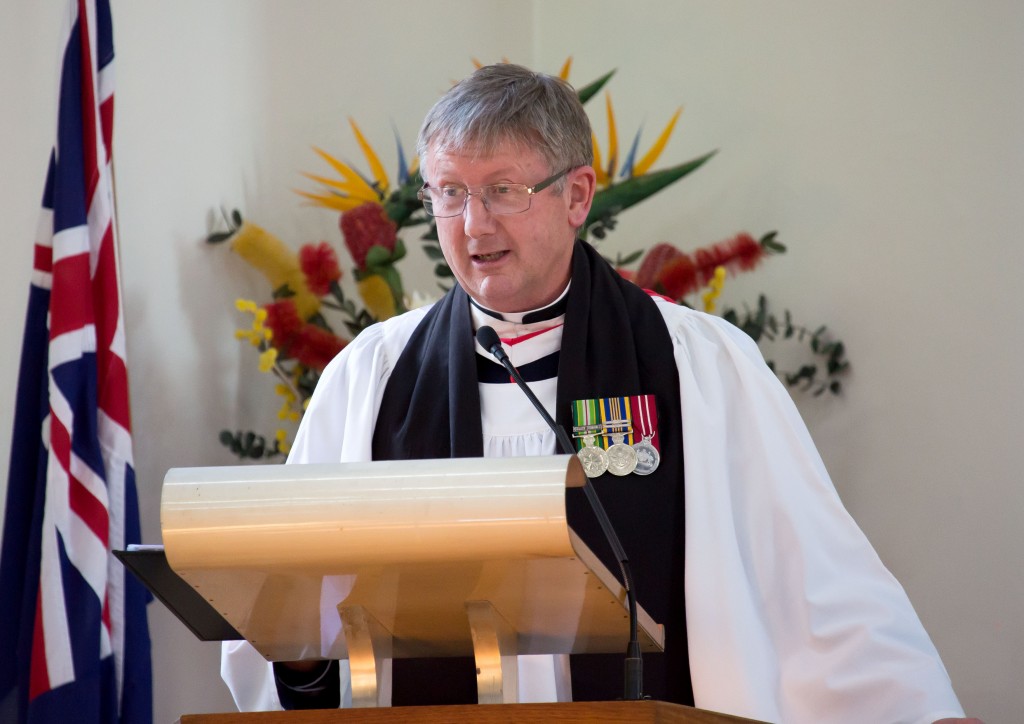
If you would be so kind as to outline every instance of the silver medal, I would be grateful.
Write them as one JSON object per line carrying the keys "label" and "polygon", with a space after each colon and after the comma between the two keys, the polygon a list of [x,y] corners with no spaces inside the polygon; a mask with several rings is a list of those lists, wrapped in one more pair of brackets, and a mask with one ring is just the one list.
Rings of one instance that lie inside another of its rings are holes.
{"label": "silver medal", "polygon": [[652,436],[645,436],[641,441],[633,445],[637,460],[634,472],[639,475],[648,475],[654,472],[660,464],[660,455],[658,451],[650,442]]}
{"label": "silver medal", "polygon": [[612,435],[613,444],[605,451],[608,459],[608,471],[615,475],[620,476],[628,475],[636,469],[638,462],[637,451],[632,447],[625,444],[625,434]]}
{"label": "silver medal", "polygon": [[584,445],[577,454],[586,475],[590,478],[595,478],[605,473],[609,468],[609,459],[604,450],[594,445],[595,439],[592,435],[585,441]]}

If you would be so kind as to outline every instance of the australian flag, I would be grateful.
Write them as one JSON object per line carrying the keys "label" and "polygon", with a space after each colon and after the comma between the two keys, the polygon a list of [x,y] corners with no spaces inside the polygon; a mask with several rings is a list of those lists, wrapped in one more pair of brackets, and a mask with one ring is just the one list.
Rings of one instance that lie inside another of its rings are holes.
{"label": "australian flag", "polygon": [[7,724],[131,724],[152,722],[151,664],[145,591],[110,554],[141,538],[132,453],[124,325],[120,297],[110,156],[113,119],[113,45],[109,0],[70,0],[62,60],[57,135],[51,155],[37,237],[19,379],[0,562],[0,722]]}

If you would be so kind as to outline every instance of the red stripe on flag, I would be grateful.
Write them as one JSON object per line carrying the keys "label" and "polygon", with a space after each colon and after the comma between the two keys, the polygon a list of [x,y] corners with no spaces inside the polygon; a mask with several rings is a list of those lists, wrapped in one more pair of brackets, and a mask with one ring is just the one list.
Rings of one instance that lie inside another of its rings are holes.
{"label": "red stripe on flag", "polygon": [[52,271],[52,246],[36,244],[34,247],[34,255],[33,268],[37,271],[46,272],[48,273]]}
{"label": "red stripe on flag", "polygon": [[105,355],[106,369],[97,370],[103,382],[100,393],[99,404],[100,409],[111,419],[126,430],[130,431],[130,408],[128,396],[128,380],[127,371],[124,361],[117,355],[110,353]]}
{"label": "red stripe on flag", "polygon": [[93,312],[92,305],[88,303],[92,297],[88,254],[76,254],[59,260],[53,267],[53,291],[51,297],[51,323],[50,336],[51,340],[65,333],[78,330],[93,323]]}
{"label": "red stripe on flag", "polygon": [[64,471],[69,474],[70,468],[71,441],[69,432],[64,425],[53,412],[51,407],[50,420],[50,432],[51,450]]}
{"label": "red stripe on flag", "polygon": [[99,406],[110,418],[126,429],[130,430],[130,419],[127,372],[124,361],[111,350],[119,321],[120,309],[119,290],[113,233],[112,228],[108,226],[102,240],[93,282],[93,288],[98,344],[97,352],[99,396]]}
{"label": "red stripe on flag", "polygon": [[48,677],[42,609],[42,591],[40,586],[37,593],[35,616],[33,631],[32,648],[30,668],[29,701],[34,700],[38,696],[50,690],[50,682]]}
{"label": "red stripe on flag", "polygon": [[85,0],[78,0],[78,18],[80,25],[80,56],[81,76],[82,130],[84,166],[84,178],[87,202],[90,207],[99,178],[97,151],[98,131],[96,127],[96,111],[97,105],[96,90],[93,84],[95,77],[90,42],[89,16]]}
{"label": "red stripe on flag", "polygon": [[102,350],[110,349],[117,326],[119,311],[119,290],[112,227],[108,224],[100,242],[96,268],[93,277],[93,303],[96,315],[97,335],[97,345]]}
{"label": "red stripe on flag", "polygon": [[69,476],[69,504],[71,509],[90,529],[102,542],[106,548],[109,539],[109,514],[105,505],[99,500],[74,476]]}

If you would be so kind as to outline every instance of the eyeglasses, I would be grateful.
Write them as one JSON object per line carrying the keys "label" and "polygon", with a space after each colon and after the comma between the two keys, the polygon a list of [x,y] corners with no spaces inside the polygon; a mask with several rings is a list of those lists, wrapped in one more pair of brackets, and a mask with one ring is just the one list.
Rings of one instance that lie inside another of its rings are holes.
{"label": "eyeglasses", "polygon": [[521,213],[530,209],[533,195],[547,188],[571,171],[572,166],[530,187],[523,184],[500,183],[483,186],[476,192],[472,192],[466,187],[458,185],[449,185],[438,187],[432,187],[426,184],[419,190],[417,196],[428,214],[436,218],[447,218],[457,216],[463,213],[471,196],[479,196],[486,209],[492,214],[505,215]]}

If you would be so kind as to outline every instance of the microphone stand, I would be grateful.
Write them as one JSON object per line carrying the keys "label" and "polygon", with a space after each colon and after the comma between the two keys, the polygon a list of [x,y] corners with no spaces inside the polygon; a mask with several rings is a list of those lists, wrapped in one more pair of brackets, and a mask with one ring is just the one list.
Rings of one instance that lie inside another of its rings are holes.
{"label": "microphone stand", "polygon": [[[637,603],[628,558],[595,489],[588,481],[583,487],[583,491],[620,566],[627,595],[630,629],[625,661],[623,700],[642,700],[643,667],[638,635]],[[502,364],[556,436],[563,453],[575,455],[576,451],[566,431],[554,421],[521,376],[505,352],[495,329],[483,325],[477,332],[476,338],[484,348]]]}

